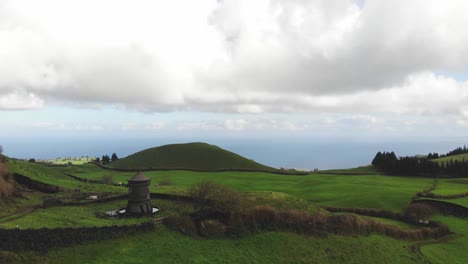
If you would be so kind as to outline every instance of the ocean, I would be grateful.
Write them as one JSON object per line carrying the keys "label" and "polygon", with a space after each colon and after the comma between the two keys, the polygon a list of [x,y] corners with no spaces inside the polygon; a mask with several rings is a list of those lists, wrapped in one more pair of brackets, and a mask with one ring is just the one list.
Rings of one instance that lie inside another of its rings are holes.
{"label": "ocean", "polygon": [[3,147],[5,155],[12,157],[26,159],[32,158],[39,159],[53,159],[60,157],[102,156],[106,154],[110,155],[115,152],[121,158],[144,149],[172,143],[203,142],[215,145],[266,165],[278,168],[291,168],[311,170],[316,168],[320,170],[350,168],[370,164],[377,151],[393,151],[399,156],[426,154],[432,152],[445,153],[464,144],[461,140],[433,141],[411,141],[407,140],[379,141],[373,141],[337,139],[322,139],[250,138],[196,138],[92,138],[80,137],[82,138],[19,138],[3,139],[0,143]]}

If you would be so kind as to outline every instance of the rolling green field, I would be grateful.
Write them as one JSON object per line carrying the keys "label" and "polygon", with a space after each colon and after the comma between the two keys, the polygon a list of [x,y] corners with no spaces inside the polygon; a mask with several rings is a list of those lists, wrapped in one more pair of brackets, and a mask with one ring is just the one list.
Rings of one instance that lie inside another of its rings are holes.
{"label": "rolling green field", "polygon": [[456,178],[452,179],[439,179],[436,188],[433,192],[434,193],[440,195],[453,195],[467,193],[468,191],[468,178]]}
{"label": "rolling green field", "polygon": [[449,225],[450,229],[457,234],[463,235],[456,239],[448,241],[446,243],[423,246],[420,251],[426,256],[430,258],[433,263],[451,263],[464,264],[468,259],[468,251],[466,250],[468,243],[468,219],[462,219],[450,216],[444,216],[438,215],[432,219],[443,222]]}
{"label": "rolling green field", "polygon": [[[468,232],[466,220],[444,216],[434,216],[435,220],[447,223],[453,231],[466,236],[440,244],[422,246],[421,251],[424,257],[414,253],[408,248],[414,242],[399,240],[376,234],[368,236],[347,236],[329,235],[325,237],[300,235],[288,232],[261,232],[235,239],[203,239],[186,236],[160,225],[153,231],[122,238],[97,242],[65,248],[49,250],[48,254],[29,252],[16,253],[0,251],[0,259],[6,258],[13,263],[147,263],[156,260],[160,263],[266,263],[305,263],[423,263],[427,261],[438,263],[462,263],[467,257],[463,249],[467,243]],[[373,208],[401,212],[411,200],[414,194],[430,187],[434,179],[426,178],[387,176],[377,174],[372,167],[367,166],[349,170],[330,171],[325,174],[317,173],[304,176],[296,176],[254,172],[234,172],[151,171],[143,173],[152,179],[151,192],[185,194],[188,188],[199,182],[208,180],[223,184],[241,192],[243,209],[259,205],[269,205],[279,209],[293,209],[311,212],[324,212],[318,206]],[[0,228],[28,228],[96,226],[134,224],[148,220],[152,217],[118,219],[97,217],[101,213],[126,206],[125,199],[111,202],[75,206],[63,206],[38,209],[31,213],[18,217],[14,214],[3,218],[0,213]],[[22,161],[10,161],[10,169],[38,181],[61,186],[67,189],[79,189],[83,192],[116,193],[127,193],[125,188],[106,185],[80,182],[63,174],[68,173],[87,179],[99,180],[104,176],[111,176],[114,182],[126,182],[136,172],[121,172],[103,169],[93,164],[53,168]],[[433,193],[454,194],[466,192],[468,179],[441,179]],[[189,204],[153,199],[152,204],[163,209],[156,217],[162,217],[175,213],[187,213],[195,209]],[[368,218],[405,229],[412,229],[416,227],[398,221],[372,217]],[[35,194],[28,199],[18,200],[17,206],[40,204],[42,197]],[[61,199],[70,199],[71,192],[62,192],[54,195]],[[467,198],[458,198],[451,201],[466,206]],[[353,175],[360,172],[367,175]],[[328,174],[340,172],[344,174]]]}
{"label": "rolling green field", "polygon": [[8,165],[11,172],[20,174],[37,181],[57,186],[60,186],[66,189],[79,189],[83,191],[90,192],[122,192],[123,189],[109,185],[99,185],[82,182],[78,182],[75,180],[67,176],[60,171],[55,168],[45,166],[40,164],[34,163],[18,160],[11,160]]}
{"label": "rolling green field", "polygon": [[[407,205],[414,193],[429,187],[433,180],[426,178],[400,177],[393,177],[378,175],[340,175],[312,174],[305,176],[295,176],[253,172],[213,172],[209,173],[203,172],[177,171],[154,171],[143,173],[152,179],[151,191],[155,192],[172,193],[183,193],[186,188],[201,181],[209,180],[224,184],[240,191],[265,191],[282,192],[298,198],[319,203],[326,206],[347,207],[357,207],[386,209],[398,212]],[[107,174],[111,174],[114,180],[124,182],[135,173],[125,173],[98,169],[98,166],[85,165],[89,172],[71,167],[67,168],[68,172],[75,170],[75,176],[91,179],[98,179]],[[155,184],[165,181],[170,184],[157,186]]]}
{"label": "rolling green field", "polygon": [[92,264],[105,263],[241,263],[377,263],[421,263],[421,259],[405,248],[407,242],[376,235],[365,237],[347,237],[331,235],[325,238],[306,236],[282,232],[265,232],[237,239],[194,239],[169,230],[162,226],[151,232],[120,239],[110,240],[62,249],[49,251],[47,256],[34,255],[29,258],[38,263],[88,263]]}

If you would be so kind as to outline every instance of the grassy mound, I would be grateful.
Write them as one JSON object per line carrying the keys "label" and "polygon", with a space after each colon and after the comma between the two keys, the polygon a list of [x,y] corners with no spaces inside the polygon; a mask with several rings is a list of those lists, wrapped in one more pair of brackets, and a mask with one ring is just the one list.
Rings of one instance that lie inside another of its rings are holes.
{"label": "grassy mound", "polygon": [[208,171],[229,169],[256,170],[262,170],[273,171],[274,169],[245,158],[241,156],[218,147],[204,143],[189,143],[185,144],[176,144],[168,145],[147,149],[118,160],[109,164],[109,167],[124,169],[145,169],[149,168],[160,169],[190,169]]}

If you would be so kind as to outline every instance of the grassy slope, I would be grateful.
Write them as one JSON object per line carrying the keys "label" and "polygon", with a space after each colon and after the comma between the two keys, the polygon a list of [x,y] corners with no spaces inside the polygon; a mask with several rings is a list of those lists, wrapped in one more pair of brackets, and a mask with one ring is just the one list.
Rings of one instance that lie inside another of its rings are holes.
{"label": "grassy slope", "polygon": [[421,252],[432,260],[433,263],[443,263],[464,264],[468,259],[468,251],[466,250],[468,243],[468,220],[449,216],[443,216],[439,215],[439,216],[434,217],[434,219],[445,223],[449,225],[450,230],[458,234],[462,234],[463,236],[454,240],[448,241],[447,243],[430,245],[424,246],[421,248]]}
{"label": "grassy slope", "polygon": [[466,154],[461,154],[457,155],[444,157],[432,160],[439,163],[444,162],[449,162],[451,160],[455,161],[456,160],[460,161],[464,160],[468,160],[468,153],[464,153]]}
{"label": "grassy slope", "polygon": [[[279,232],[271,233],[262,233],[233,240],[196,240],[161,227],[152,232],[131,237],[50,251],[48,256],[24,254],[28,261],[51,263],[143,263],[156,259],[161,263],[181,263],[193,262],[214,263],[222,261],[227,263],[250,262],[287,262],[350,263],[421,263],[416,255],[411,254],[405,247],[409,242],[395,240],[384,236],[374,235],[367,237],[352,237],[330,236],[326,239]],[[307,176],[290,176],[262,173],[225,172],[221,173],[200,173],[184,171],[145,172],[156,183],[162,180],[169,180],[171,184],[164,186],[152,186],[153,191],[174,192],[183,192],[189,186],[202,180],[213,180],[250,193],[243,194],[249,205],[271,204],[284,209],[293,208],[316,211],[306,200],[313,200],[325,205],[349,207],[370,207],[400,211],[409,201],[414,192],[427,188],[432,183],[431,179],[369,175],[361,176],[312,174]],[[121,206],[121,201],[105,204],[80,207],[60,207],[37,211],[30,215],[2,225],[6,227],[15,227],[17,223],[21,227],[97,225],[115,224],[115,220],[99,219],[93,218],[95,212]],[[87,164],[57,169],[75,174],[81,177],[98,178],[105,174],[112,173],[115,180],[126,180],[135,173],[112,172]],[[169,206],[160,201],[156,205],[163,207]],[[76,218],[75,212],[82,216]]]}
{"label": "grassy slope", "polygon": [[[359,176],[341,175],[329,175],[313,174],[305,176],[292,176],[263,173],[239,172],[214,172],[208,173],[184,171],[157,171],[143,173],[152,179],[151,188],[153,192],[180,193],[184,192],[187,187],[204,180],[212,180],[229,186],[241,191],[265,191],[282,192],[304,200],[310,200],[328,206],[355,207],[364,207],[386,209],[398,212],[407,205],[414,193],[427,188],[432,184],[432,179],[427,178],[393,177],[377,175],[363,175]],[[75,170],[77,176],[92,179],[97,179],[110,172],[115,181],[125,181],[135,173],[112,172],[89,166],[82,168],[74,166],[68,170]],[[154,185],[162,181],[169,181],[170,185],[158,186]]]}
{"label": "grassy slope", "polygon": [[453,179],[439,179],[438,183],[435,190],[432,192],[439,195],[449,195],[460,194],[468,192],[468,178],[455,178]]}
{"label": "grassy slope", "polygon": [[196,240],[176,232],[167,231],[163,226],[151,232],[122,239],[111,240],[59,250],[51,250],[43,261],[49,263],[152,263],[156,261],[160,263],[377,263],[420,263],[419,259],[405,248],[406,242],[375,235],[367,237],[346,237],[330,235],[327,239],[280,232],[267,232],[236,239]]}
{"label": "grassy slope", "polygon": [[227,151],[216,146],[203,143],[190,143],[186,144],[176,144],[147,149],[118,160],[109,164],[110,167],[119,168],[129,168],[133,169],[144,168],[181,168],[205,170],[234,169],[272,170],[274,169],[245,158],[234,153]]}
{"label": "grassy slope", "polygon": [[98,186],[94,184],[90,184],[82,182],[77,181],[65,175],[61,172],[55,168],[45,166],[35,163],[17,160],[9,160],[8,166],[11,172],[20,174],[28,177],[34,180],[45,183],[49,184],[63,187],[69,189],[79,189],[83,191],[89,191],[112,192],[122,192],[121,188],[105,185]]}

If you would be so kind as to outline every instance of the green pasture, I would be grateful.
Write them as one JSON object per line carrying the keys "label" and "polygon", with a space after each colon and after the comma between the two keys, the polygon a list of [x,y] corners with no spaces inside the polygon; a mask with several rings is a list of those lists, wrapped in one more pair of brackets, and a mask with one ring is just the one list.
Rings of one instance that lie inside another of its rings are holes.
{"label": "green pasture", "polygon": [[[304,176],[296,176],[251,172],[212,172],[168,171],[154,171],[143,173],[152,179],[151,191],[167,193],[183,193],[188,187],[201,181],[211,180],[226,185],[243,192],[260,191],[282,192],[304,200],[312,201],[322,205],[340,207],[356,207],[386,209],[398,212],[405,207],[415,193],[427,188],[432,184],[433,180],[428,178],[402,177],[394,177],[379,175],[344,175],[322,174],[312,174]],[[74,175],[89,179],[99,179],[106,175],[111,175],[115,182],[125,182],[136,173],[132,172],[120,172],[100,169],[96,166],[87,164],[83,169],[78,166],[71,166],[66,169],[71,172],[75,170]],[[165,183],[157,186],[158,183]]]}
{"label": "green pasture", "polygon": [[[375,234],[355,237],[330,235],[326,237],[307,236],[286,232],[263,232],[235,239],[199,239],[183,235],[178,232],[168,230],[159,224],[154,231],[122,238],[51,250],[47,254],[0,252],[0,257],[6,253],[14,262],[49,263],[146,263],[156,260],[160,263],[279,263],[421,263],[425,261],[406,247],[412,243]],[[316,206],[375,208],[401,212],[411,200],[414,194],[430,187],[434,180],[430,178],[404,177],[373,175],[312,174],[304,176],[293,176],[265,173],[241,172],[215,172],[207,173],[184,171],[154,171],[143,173],[152,179],[151,192],[184,194],[189,187],[199,182],[209,180],[229,186],[241,192],[243,209],[258,205],[268,205],[281,209],[295,209],[315,212],[322,210]],[[0,228],[29,228],[118,225],[139,223],[152,218],[99,218],[96,214],[126,206],[126,200],[110,202],[75,206],[52,207],[41,209],[17,219],[0,218]],[[126,182],[136,172],[120,172],[102,169],[92,164],[52,168],[22,161],[10,161],[12,170],[37,180],[71,189],[80,189],[91,192],[126,192],[125,188],[99,184],[84,183],[68,177],[62,173],[69,173],[83,178],[96,180],[111,175],[114,182]],[[435,263],[460,263],[468,257],[464,249],[468,242],[465,236],[446,243],[422,246],[421,252]],[[438,194],[455,194],[467,192],[468,179],[440,179],[434,192]],[[159,217],[175,213],[188,213],[194,208],[189,204],[158,199],[153,199],[152,204],[161,208]],[[433,219],[447,223],[454,232],[468,235],[467,221],[451,217],[437,216]],[[388,219],[370,218],[404,229],[414,229],[411,225]],[[468,197],[449,200],[466,206]],[[68,192],[56,194],[60,199],[69,196]],[[40,199],[33,195],[28,204]]]}
{"label": "green pasture", "polygon": [[99,185],[82,182],[73,179],[64,174],[56,168],[52,167],[48,167],[37,163],[33,163],[25,161],[17,160],[9,160],[8,166],[11,172],[17,173],[25,176],[37,181],[49,184],[63,187],[66,189],[79,189],[83,191],[92,192],[122,192],[122,188],[116,187],[109,185]]}
{"label": "green pasture", "polygon": [[444,243],[423,246],[420,251],[426,256],[430,258],[432,263],[441,263],[462,264],[467,263],[468,257],[467,245],[468,245],[468,219],[462,219],[451,216],[445,216],[437,215],[432,219],[448,224],[451,231],[462,236]]}
{"label": "green pasture", "polygon": [[158,218],[167,216],[176,213],[191,213],[194,209],[191,204],[183,203],[160,199],[151,199],[152,205],[159,207],[161,211],[153,215],[134,218],[126,217],[115,217],[97,216],[108,211],[115,209],[125,208],[127,203],[126,199],[109,202],[89,204],[78,206],[62,206],[45,208],[41,208],[34,212],[14,220],[10,220],[13,216],[6,218],[0,219],[0,228],[16,228],[18,225],[20,229],[35,228],[41,228],[45,227],[50,228],[69,227],[92,226],[126,225],[131,224],[136,224],[151,220],[153,218]]}
{"label": "green pasture", "polygon": [[435,194],[442,195],[451,195],[467,193],[468,191],[468,178],[455,178],[451,179],[439,179],[435,190],[431,191]]}
{"label": "green pasture", "polygon": [[421,259],[405,248],[407,242],[376,235],[371,235],[367,237],[350,237],[331,235],[326,238],[300,235],[282,232],[264,232],[236,239],[195,239],[167,229],[159,225],[154,231],[119,239],[109,240],[61,249],[50,250],[47,255],[24,253],[24,257],[37,263],[87,263],[91,264],[106,263],[227,263],[421,263]]}

